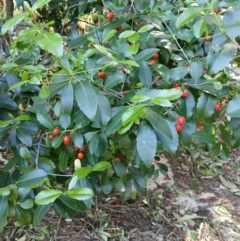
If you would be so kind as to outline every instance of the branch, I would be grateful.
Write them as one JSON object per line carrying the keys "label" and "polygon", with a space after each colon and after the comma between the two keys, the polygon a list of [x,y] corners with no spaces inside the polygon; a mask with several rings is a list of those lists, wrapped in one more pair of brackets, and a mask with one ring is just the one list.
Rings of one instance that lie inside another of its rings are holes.
{"label": "branch", "polygon": [[232,85],[240,83],[240,80],[235,80],[237,81],[228,82],[224,84],[221,85],[224,87],[228,86],[232,86]]}

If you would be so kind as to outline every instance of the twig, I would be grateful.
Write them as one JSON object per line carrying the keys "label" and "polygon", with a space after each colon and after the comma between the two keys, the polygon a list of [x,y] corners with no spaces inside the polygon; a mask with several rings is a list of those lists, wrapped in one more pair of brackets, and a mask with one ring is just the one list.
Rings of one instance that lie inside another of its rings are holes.
{"label": "twig", "polygon": [[41,135],[38,145],[38,147],[36,155],[35,162],[36,168],[34,169],[38,169],[38,161],[40,149],[41,144],[43,137],[45,134]]}
{"label": "twig", "polygon": [[228,86],[234,85],[235,84],[240,83],[240,80],[235,80],[237,81],[226,82],[228,83],[222,84],[223,87]]}
{"label": "twig", "polygon": [[57,240],[57,235],[61,221],[62,217],[60,217],[58,223],[56,231],[54,236],[54,240]]}

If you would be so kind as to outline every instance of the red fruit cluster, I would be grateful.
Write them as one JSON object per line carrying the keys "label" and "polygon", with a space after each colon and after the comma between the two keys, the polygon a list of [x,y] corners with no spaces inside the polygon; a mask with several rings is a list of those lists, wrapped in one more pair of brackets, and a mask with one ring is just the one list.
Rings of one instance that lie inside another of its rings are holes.
{"label": "red fruit cluster", "polygon": [[201,121],[197,126],[197,130],[199,131],[203,129],[203,123]]}
{"label": "red fruit cluster", "polygon": [[71,138],[68,136],[64,136],[63,139],[63,143],[66,147],[67,146],[71,143]]}
{"label": "red fruit cluster", "polygon": [[159,57],[159,54],[157,53],[155,53],[152,57],[149,63],[150,65],[154,65],[156,61]]}
{"label": "red fruit cluster", "polygon": [[104,71],[100,71],[100,73],[99,71],[97,75],[98,79],[102,79],[106,77],[106,72]]}
{"label": "red fruit cluster", "polygon": [[186,90],[184,90],[182,96],[183,98],[187,98],[189,96],[189,92]]}
{"label": "red fruit cluster", "polygon": [[[182,96],[183,98],[187,98],[189,95],[189,94],[188,90],[184,90]],[[174,85],[173,83],[173,88],[178,89],[182,91],[182,90],[181,86],[177,83],[175,83]]]}
{"label": "red fruit cluster", "polygon": [[216,111],[214,112],[216,112],[220,111],[223,105],[223,103],[217,103],[214,110]]}
{"label": "red fruit cluster", "polygon": [[210,42],[211,38],[212,37],[206,36],[204,38],[205,43],[206,42]]}
{"label": "red fruit cluster", "polygon": [[186,119],[182,116],[179,116],[176,118],[177,122],[177,126],[175,128],[177,132],[180,132],[183,128],[183,127],[185,124],[186,123]]}
{"label": "red fruit cluster", "polygon": [[48,135],[49,140],[51,141],[55,138],[53,137],[60,135],[61,131],[60,132],[59,128],[54,128],[51,134]]}
{"label": "red fruit cluster", "polygon": [[80,148],[75,145],[73,147],[74,151],[75,151],[79,152],[77,154],[77,158],[81,160],[83,159],[85,155],[84,154],[85,150],[86,152],[87,146],[88,145],[84,145]]}

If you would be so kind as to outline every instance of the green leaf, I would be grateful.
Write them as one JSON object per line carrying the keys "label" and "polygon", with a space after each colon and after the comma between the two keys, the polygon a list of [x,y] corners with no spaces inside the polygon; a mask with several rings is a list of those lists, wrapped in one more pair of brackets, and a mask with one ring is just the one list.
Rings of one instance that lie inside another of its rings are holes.
{"label": "green leaf", "polygon": [[50,92],[48,86],[44,84],[44,86],[43,84],[40,90],[39,95],[39,96],[44,99],[47,98],[50,94]]}
{"label": "green leaf", "polygon": [[52,146],[55,150],[57,148],[62,144],[64,133],[60,134],[62,135],[56,136],[55,136],[51,144],[52,144]]}
{"label": "green leaf", "polygon": [[138,130],[137,139],[137,150],[140,157],[146,166],[149,167],[152,165],[156,152],[157,142],[156,135],[153,129],[147,124],[143,121],[142,121]]}
{"label": "green leaf", "polygon": [[182,13],[180,15],[177,19],[176,23],[176,27],[179,28],[183,26],[193,20],[203,9],[204,8],[198,7],[191,7],[189,8]]}
{"label": "green leaf", "polygon": [[32,208],[34,204],[32,199],[27,199],[26,201],[18,203],[19,206],[24,209],[31,209]]}
{"label": "green leaf", "polygon": [[155,128],[161,133],[162,133],[172,139],[172,137],[171,130],[167,121],[162,117],[153,111],[148,109],[147,110],[147,116],[146,118],[154,128]]}
{"label": "green leaf", "polygon": [[113,165],[114,170],[117,176],[121,177],[125,175],[126,175],[126,167],[120,162],[114,162]]}
{"label": "green leaf", "polygon": [[83,135],[82,136],[81,132],[77,131],[72,135],[72,140],[74,144],[75,145],[80,148],[83,146],[84,142]]}
{"label": "green leaf", "polygon": [[37,120],[38,120],[40,124],[49,129],[54,129],[54,123],[50,116],[47,113],[39,111],[36,114]]}
{"label": "green leaf", "polygon": [[220,143],[216,143],[209,151],[209,155],[212,156],[218,156],[220,152],[221,148],[221,147]]}
{"label": "green leaf", "polygon": [[114,60],[114,58],[112,54],[108,51],[108,49],[98,44],[94,44],[95,48],[100,52],[107,56],[108,57]]}
{"label": "green leaf", "polygon": [[85,200],[90,198],[94,196],[94,194],[92,190],[88,188],[82,187],[83,188],[79,188],[71,190],[66,191],[64,194],[74,199],[79,200]]}
{"label": "green leaf", "polygon": [[57,33],[46,33],[42,34],[39,34],[36,38],[36,42],[42,49],[47,51],[55,56],[60,57],[63,55],[63,41],[61,35]]}
{"label": "green leaf", "polygon": [[146,96],[142,94],[137,94],[131,98],[130,101],[134,103],[138,103],[143,102],[150,100],[150,97]]}
{"label": "green leaf", "polygon": [[68,186],[68,190],[70,190],[74,188],[78,180],[78,178],[75,174],[71,179]]}
{"label": "green leaf", "polygon": [[209,66],[209,70],[208,73],[210,74],[214,74],[222,70],[236,57],[237,51],[237,47],[235,44],[231,44],[229,43],[227,44],[221,48],[223,50],[219,53],[213,54],[213,52],[211,50],[208,54],[207,58],[207,62]]}
{"label": "green leaf", "polygon": [[21,147],[19,152],[21,157],[26,160],[30,160],[31,158],[31,154],[29,150],[25,147]]}
{"label": "green leaf", "polygon": [[52,189],[53,190],[48,190],[42,191],[36,195],[35,200],[34,200],[37,205],[46,205],[51,203],[55,201],[62,193],[61,191]]}
{"label": "green leaf", "polygon": [[210,135],[206,133],[202,132],[197,131],[199,132],[195,132],[192,134],[192,138],[198,141],[210,144],[215,145],[216,143],[215,139]]}
{"label": "green leaf", "polygon": [[180,80],[185,77],[188,73],[189,72],[189,68],[187,67],[177,67],[170,70],[170,78],[172,81],[176,81]]}
{"label": "green leaf", "polygon": [[30,134],[26,131],[19,128],[16,130],[16,132],[17,136],[20,141],[27,146],[32,146],[32,138]]}
{"label": "green leaf", "polygon": [[113,29],[109,31],[104,37],[102,41],[103,44],[113,37],[116,33],[117,31],[114,29]]}
{"label": "green leaf", "polygon": [[182,94],[182,91],[178,89],[161,89],[163,90],[158,90],[158,92],[156,96],[157,97],[161,97],[162,99],[173,100],[180,98]]}
{"label": "green leaf", "polygon": [[138,0],[134,2],[135,4],[135,8],[141,13],[142,13],[148,9],[150,6],[151,8],[151,5],[152,1],[150,0]]}
{"label": "green leaf", "polygon": [[240,117],[240,95],[237,96],[229,102],[227,108],[226,112],[229,116],[234,117]]}
{"label": "green leaf", "polygon": [[106,127],[106,136],[108,136],[115,132],[122,127],[122,117],[124,113],[126,110],[126,108],[125,108],[121,110],[120,110],[117,114],[113,116]]}
{"label": "green leaf", "polygon": [[20,225],[29,225],[32,221],[32,214],[30,210],[23,209],[18,205],[16,205],[15,208],[17,217],[19,221]]}
{"label": "green leaf", "polygon": [[122,117],[122,126],[124,126],[128,124],[129,122],[133,121],[144,111],[145,105],[135,105],[137,106],[128,107],[126,111],[124,113]]}
{"label": "green leaf", "polygon": [[117,72],[112,75],[109,75],[106,80],[105,83],[105,87],[106,89],[110,89],[115,86],[123,82],[124,82],[125,78],[125,75],[121,72]]}
{"label": "green leaf", "polygon": [[170,71],[165,65],[159,64],[158,65],[154,65],[153,67],[155,71],[156,70],[162,77],[165,81],[169,81],[170,75]]}
{"label": "green leaf", "polygon": [[141,82],[145,87],[150,88],[152,83],[152,72],[151,72],[149,67],[145,62],[141,62],[139,68],[138,72],[138,76]]}
{"label": "green leaf", "polygon": [[11,193],[10,192],[9,188],[5,187],[4,188],[0,188],[0,196],[7,196]]}
{"label": "green leaf", "polygon": [[70,115],[66,114],[68,113],[63,113],[60,117],[59,121],[62,128],[67,129],[69,127],[71,123],[71,119]]}
{"label": "green leaf", "polygon": [[214,97],[208,94],[203,92],[201,96],[199,97],[197,105],[197,112],[200,117],[211,117],[214,112],[215,107],[217,102],[217,99]]}
{"label": "green leaf", "polygon": [[38,226],[45,215],[46,214],[47,214],[51,207],[51,203],[47,204],[49,205],[38,205],[35,211],[34,210],[33,224],[34,226]]}
{"label": "green leaf", "polygon": [[121,64],[129,66],[139,67],[139,66],[135,61],[129,60],[119,60],[118,63]]}
{"label": "green leaf", "polygon": [[28,115],[23,115],[25,114],[21,115],[20,115],[15,118],[17,120],[22,121],[31,120],[32,118]]}
{"label": "green leaf", "polygon": [[67,172],[66,171],[67,166],[69,157],[68,156],[64,151],[61,151],[60,155],[59,156],[59,170],[63,173]]}
{"label": "green leaf", "polygon": [[106,170],[110,168],[111,168],[111,164],[109,162],[103,161],[98,163],[93,167],[92,171],[101,171]]}
{"label": "green leaf", "polygon": [[94,154],[98,157],[102,156],[106,156],[105,155],[107,151],[108,145],[108,141],[107,137],[104,133],[100,133],[98,136],[98,146]]}
{"label": "green leaf", "polygon": [[146,49],[137,54],[134,58],[135,61],[139,63],[143,61],[149,60],[155,53],[159,51],[159,49],[155,48],[149,48],[151,49]]}
{"label": "green leaf", "polygon": [[74,176],[75,174],[78,178],[78,180],[83,178],[87,176],[91,171],[91,169],[87,167],[81,167],[81,168],[76,170],[74,173]]}
{"label": "green leaf", "polygon": [[39,185],[42,181],[43,179],[47,177],[47,173],[44,170],[40,169],[36,169],[32,171],[24,174],[16,181],[17,186],[20,187],[30,187],[34,185]]}
{"label": "green leaf", "polygon": [[61,96],[61,103],[62,109],[63,109],[65,113],[70,114],[72,110],[73,104],[74,95],[73,91],[73,87],[71,82],[69,82],[69,83],[65,85],[62,91]]}
{"label": "green leaf", "polygon": [[98,101],[98,106],[96,114],[96,118],[95,118],[98,123],[102,126],[106,126],[111,117],[111,108],[110,104],[108,100],[104,95],[99,92],[97,93]]}
{"label": "green leaf", "polygon": [[196,38],[201,38],[201,37],[203,34],[207,29],[207,24],[204,20],[200,19],[202,20],[198,20],[195,24],[194,22],[193,29],[193,33]]}
{"label": "green leaf", "polygon": [[62,202],[70,208],[76,211],[87,211],[88,208],[87,207],[83,201],[81,201],[75,200],[65,195],[61,195],[59,198]]}
{"label": "green leaf", "polygon": [[75,90],[75,98],[79,107],[82,111],[90,120],[94,120],[96,114],[98,102],[98,99],[94,89],[93,88],[91,84],[87,81],[81,81],[76,85]]}
{"label": "green leaf", "polygon": [[240,35],[240,19],[239,21],[240,12],[239,5],[238,8],[228,8],[224,14],[223,18],[223,22],[224,26],[227,31],[228,35],[229,36],[233,39],[234,39]]}
{"label": "green leaf", "polygon": [[152,29],[153,27],[154,29],[154,26],[150,24],[146,25],[145,25],[141,27],[138,31],[138,33],[143,33],[148,31]]}
{"label": "green leaf", "polygon": [[27,17],[30,14],[27,12],[23,13],[22,13],[15,16],[6,22],[4,24],[1,29],[1,35],[3,35],[9,30],[15,26]]}
{"label": "green leaf", "polygon": [[42,7],[51,1],[52,0],[38,0],[33,4],[32,9],[34,11]]}
{"label": "green leaf", "polygon": [[191,62],[190,67],[190,74],[192,78],[196,81],[201,77],[203,73],[203,69],[202,62],[198,61],[199,62]]}
{"label": "green leaf", "polygon": [[127,38],[135,34],[136,32],[137,31],[129,30],[125,30],[127,31],[124,31],[119,35],[119,39],[123,38]]}

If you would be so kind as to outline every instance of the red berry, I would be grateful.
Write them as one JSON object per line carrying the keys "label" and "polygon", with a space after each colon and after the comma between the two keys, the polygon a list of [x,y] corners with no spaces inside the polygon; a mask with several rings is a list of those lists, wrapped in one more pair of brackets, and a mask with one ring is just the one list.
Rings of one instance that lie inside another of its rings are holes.
{"label": "red berry", "polygon": [[80,149],[79,147],[80,152],[84,152],[86,150],[87,146],[88,145],[83,145]]}
{"label": "red berry", "polygon": [[112,20],[114,18],[114,14],[112,12],[108,12],[106,16],[108,20]]}
{"label": "red berry", "polygon": [[218,8],[214,9],[214,12],[217,14],[221,13],[220,12],[220,10],[221,9]]}
{"label": "red berry", "polygon": [[102,72],[98,72],[97,77],[98,75],[98,79],[101,79],[106,77],[106,72],[104,71],[100,71]]}
{"label": "red berry", "polygon": [[56,136],[53,134],[49,134],[48,137],[48,138],[51,142],[54,138]]}
{"label": "red berry", "polygon": [[80,159],[80,160],[84,158],[84,153],[83,152],[79,152],[77,155],[78,159]]}
{"label": "red berry", "polygon": [[197,125],[197,129],[198,131],[202,129],[203,129],[203,123],[201,122]]}
{"label": "red berry", "polygon": [[12,132],[11,128],[10,130],[7,131],[9,132],[7,132],[9,136]]}
{"label": "red berry", "polygon": [[205,36],[204,38],[205,42],[210,42],[211,38],[209,36]]}
{"label": "red berry", "polygon": [[217,112],[221,110],[222,106],[222,103],[217,103],[215,107],[215,111]]}
{"label": "red berry", "polygon": [[64,136],[63,139],[63,143],[66,147],[67,146],[70,144],[71,140],[69,136]]}
{"label": "red berry", "polygon": [[159,54],[157,53],[155,53],[152,58],[153,59],[158,59],[159,58]]}
{"label": "red berry", "polygon": [[189,94],[190,93],[186,90],[184,90],[182,96],[183,98],[187,98]]}
{"label": "red berry", "polygon": [[115,29],[119,32],[120,31],[122,31],[122,26],[120,26]]}
{"label": "red berry", "polygon": [[115,161],[118,162],[122,161],[121,160],[120,157],[115,157]]}
{"label": "red berry", "polygon": [[150,66],[151,65],[154,65],[155,64],[155,60],[153,59],[149,61]]}
{"label": "red berry", "polygon": [[178,124],[175,128],[177,132],[180,132],[182,130],[183,126]]}
{"label": "red berry", "polygon": [[177,119],[178,125],[181,125],[182,126],[186,123],[186,119],[182,116],[178,116]]}
{"label": "red berry", "polygon": [[57,136],[60,134],[60,130],[57,128],[56,127],[53,131],[53,133],[56,137]]}
{"label": "red berry", "polygon": [[174,85],[173,83],[173,88],[177,88],[181,86],[177,83],[175,83]]}

